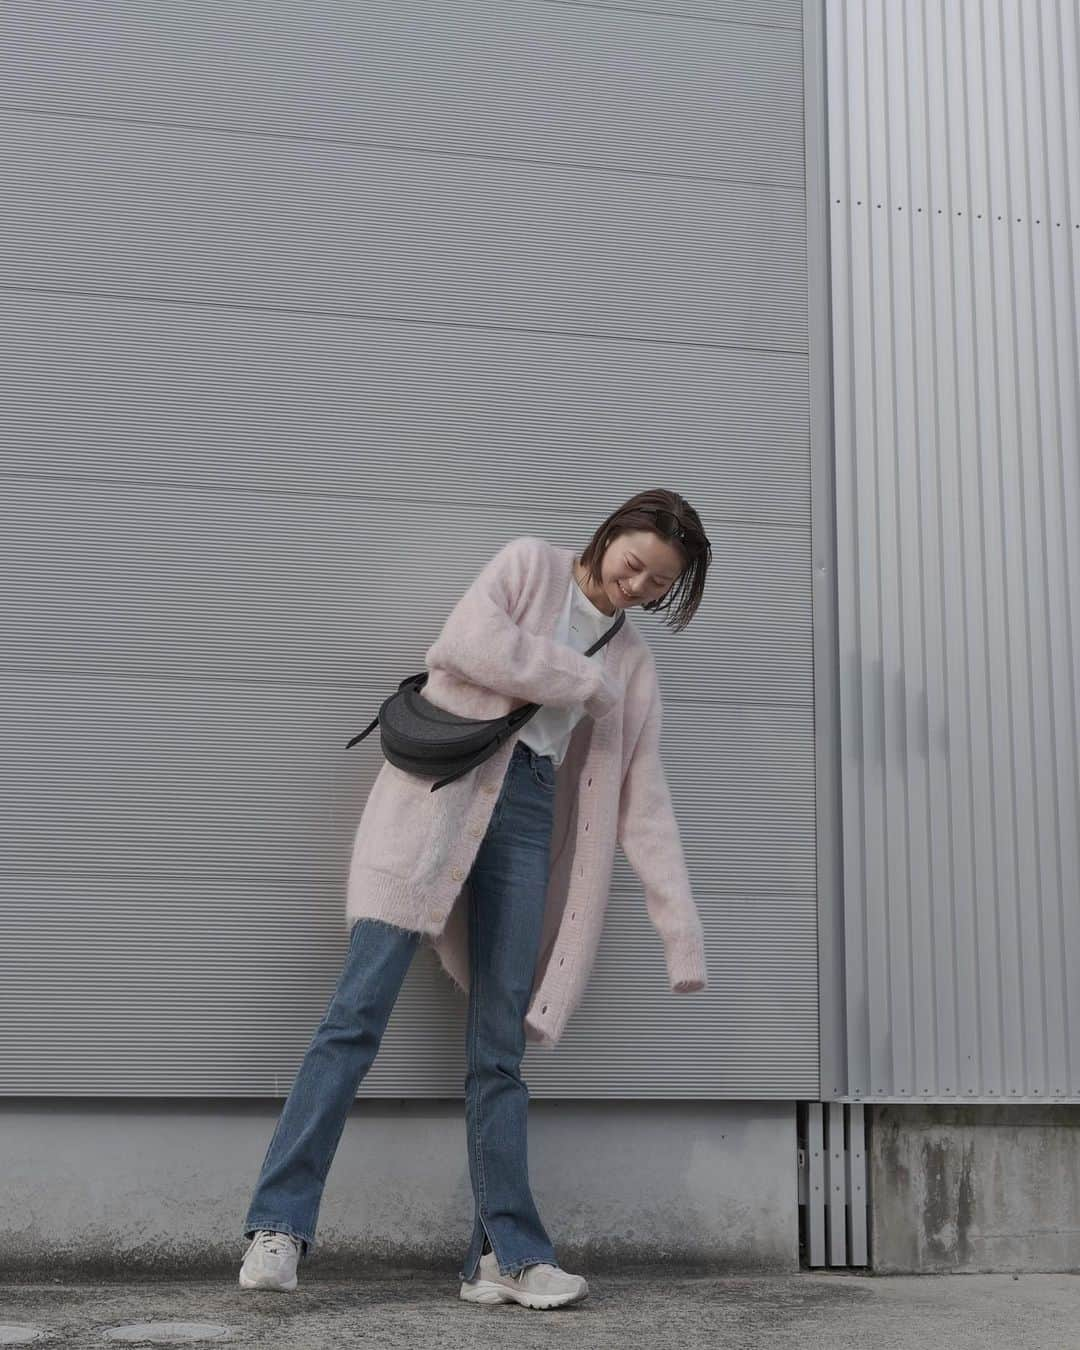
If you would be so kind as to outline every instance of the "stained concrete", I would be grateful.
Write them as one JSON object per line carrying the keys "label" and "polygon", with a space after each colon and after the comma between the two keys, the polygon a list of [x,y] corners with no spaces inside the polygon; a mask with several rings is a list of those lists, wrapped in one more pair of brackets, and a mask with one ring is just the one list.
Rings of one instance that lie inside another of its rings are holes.
{"label": "stained concrete", "polygon": [[[213,1273],[239,1260],[245,1245],[241,1225],[282,1104],[245,1101],[6,1101],[0,1102],[0,1135],[4,1142],[0,1202],[7,1238],[0,1248],[0,1280],[11,1272],[111,1276]],[[532,1190],[560,1259],[617,1269],[620,1262],[665,1259],[706,1262],[713,1273],[794,1272],[799,1266],[795,1106],[789,1102],[593,1102],[540,1100],[529,1103],[529,1168]],[[469,1245],[474,1213],[462,1102],[370,1099],[355,1103],[327,1179],[314,1252],[322,1274],[349,1273],[361,1259],[457,1271]]]}
{"label": "stained concrete", "polygon": [[477,1306],[460,1301],[455,1278],[410,1270],[341,1282],[308,1281],[292,1294],[238,1291],[234,1273],[213,1282],[166,1284],[29,1285],[0,1287],[0,1321],[43,1328],[50,1338],[35,1344],[87,1349],[107,1346],[106,1329],[151,1321],[196,1321],[230,1328],[230,1337],[201,1343],[292,1350],[370,1347],[494,1350],[548,1350],[554,1345],[614,1348],[701,1347],[706,1350],[836,1350],[837,1345],[871,1346],[879,1350],[1071,1350],[1080,1348],[1080,1277],[1064,1275],[1023,1276],[887,1277],[808,1273],[786,1276],[702,1277],[668,1266],[590,1278],[590,1294],[582,1304],[543,1313],[512,1305]]}
{"label": "stained concrete", "polygon": [[877,1273],[1080,1272],[1080,1105],[1003,1104],[999,1106],[895,1105],[873,1107],[870,1121],[869,1178],[871,1266]]}

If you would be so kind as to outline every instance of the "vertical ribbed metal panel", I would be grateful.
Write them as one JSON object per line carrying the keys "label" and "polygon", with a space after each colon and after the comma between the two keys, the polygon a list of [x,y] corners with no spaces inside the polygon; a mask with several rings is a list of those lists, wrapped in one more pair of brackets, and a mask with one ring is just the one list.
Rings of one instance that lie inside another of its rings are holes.
{"label": "vertical ribbed metal panel", "polygon": [[798,1127],[802,1143],[798,1150],[798,1177],[799,1203],[802,1213],[802,1243],[805,1262],[811,1267],[864,1266],[868,1263],[867,1230],[868,1201],[864,1105],[856,1103],[810,1101],[798,1104]]}
{"label": "vertical ribbed metal panel", "polygon": [[[665,697],[664,755],[709,948],[712,987],[700,997],[673,996],[633,872],[618,858],[606,928],[588,994],[556,1055],[529,1050],[529,1089],[547,1097],[813,1097],[818,1075],[805,232],[800,12],[796,0],[606,6],[534,3],[104,4],[88,9],[44,2],[5,5],[1,58],[7,210],[0,343],[8,390],[0,560],[7,640],[0,662],[5,714],[0,810],[0,1091],[41,1094],[282,1095],[341,969],[344,873],[353,829],[381,759],[371,742],[346,756],[341,744],[422,654],[466,584],[505,538],[529,532],[578,548],[613,505],[644,486],[669,481],[700,508],[715,543],[713,580],[695,624],[676,640],[645,614],[636,620],[657,655]],[[426,950],[414,962],[364,1095],[461,1096],[465,1007]]]}
{"label": "vertical ribbed metal panel", "polygon": [[1080,1100],[1080,802],[1078,752],[1080,665],[1080,438],[1077,312],[1080,299],[1080,25],[1076,0],[828,2],[826,10],[844,843],[847,1096],[892,1101]]}

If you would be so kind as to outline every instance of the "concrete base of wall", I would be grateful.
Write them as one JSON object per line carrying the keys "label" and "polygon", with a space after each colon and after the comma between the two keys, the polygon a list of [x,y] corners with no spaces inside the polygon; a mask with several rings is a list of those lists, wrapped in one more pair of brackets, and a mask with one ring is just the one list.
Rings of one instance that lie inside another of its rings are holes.
{"label": "concrete base of wall", "polygon": [[[0,1102],[0,1136],[4,1140],[0,1196],[6,1236],[0,1264],[2,1274],[233,1273],[244,1249],[242,1221],[282,1104],[277,1102],[136,1102],[39,1100]],[[630,1262],[673,1261],[720,1273],[797,1271],[799,1267],[795,1103],[576,1102],[543,1100],[530,1103],[529,1166],[533,1194],[563,1265],[595,1271]],[[365,1267],[460,1268],[474,1220],[461,1102],[361,1100],[354,1107],[327,1180],[310,1274],[356,1274]]]}
{"label": "concrete base of wall", "polygon": [[998,1106],[871,1106],[870,1111],[869,1197],[871,1268],[877,1273],[1080,1272],[1080,1105],[1004,1105]]}

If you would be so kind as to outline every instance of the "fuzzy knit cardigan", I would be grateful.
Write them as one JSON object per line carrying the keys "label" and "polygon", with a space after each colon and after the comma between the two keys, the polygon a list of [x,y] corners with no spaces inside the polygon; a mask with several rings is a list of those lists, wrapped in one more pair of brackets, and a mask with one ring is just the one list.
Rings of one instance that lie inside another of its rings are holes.
{"label": "fuzzy knit cardigan", "polygon": [[[585,707],[556,776],[550,874],[536,973],[525,1021],[526,1040],[553,1048],[584,994],[601,936],[617,842],[643,886],[647,915],[663,941],[670,989],[681,994],[707,988],[702,924],[696,909],[659,749],[661,703],[654,657],[628,616],[600,663],[551,638],[571,577],[575,553],[534,536],[519,536],[499,549],[460,598],[424,658],[428,676],[423,695],[437,706],[464,716],[494,719],[527,702]],[[369,793],[355,836],[347,884],[346,927],[361,917],[374,918],[425,935],[457,989],[469,992],[468,875],[485,834],[518,734],[482,764],[433,793],[430,781],[384,762]]]}

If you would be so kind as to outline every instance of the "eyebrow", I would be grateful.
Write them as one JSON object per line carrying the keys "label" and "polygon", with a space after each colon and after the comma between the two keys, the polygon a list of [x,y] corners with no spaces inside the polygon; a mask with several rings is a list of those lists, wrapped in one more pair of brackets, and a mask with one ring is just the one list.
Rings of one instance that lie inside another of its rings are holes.
{"label": "eyebrow", "polygon": [[[645,565],[639,557],[631,549],[628,554],[644,567]],[[674,578],[654,573],[658,580],[663,581],[673,581]]]}

